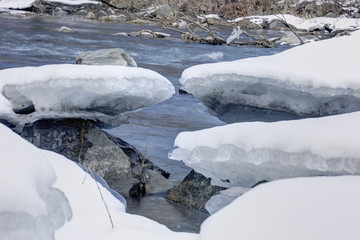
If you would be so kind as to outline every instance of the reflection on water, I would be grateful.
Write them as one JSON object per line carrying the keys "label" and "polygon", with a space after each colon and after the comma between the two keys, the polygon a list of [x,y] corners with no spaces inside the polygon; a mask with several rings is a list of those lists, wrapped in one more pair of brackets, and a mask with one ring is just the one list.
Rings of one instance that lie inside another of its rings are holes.
{"label": "reflection on water", "polygon": [[[130,53],[140,67],[151,69],[158,72],[168,78],[178,90],[180,85],[178,81],[184,69],[193,65],[210,62],[224,61],[269,54],[273,54],[282,50],[245,47],[215,46],[196,44],[187,44],[178,39],[147,39],[117,35],[115,33],[138,31],[145,28],[155,31],[164,31],[159,26],[151,25],[147,26],[137,25],[117,24],[47,17],[21,17],[0,15],[0,69],[27,66],[36,66],[48,64],[75,63],[76,55],[85,51],[118,47],[122,48]],[[158,165],[171,173],[170,181],[178,182],[183,179],[190,170],[183,163],[169,160],[167,154],[173,147],[174,139],[179,132],[196,130],[224,124],[220,120],[209,114],[208,110],[192,96],[176,94],[170,99],[150,108],[125,114],[129,117],[129,123],[106,131],[123,139],[136,147],[142,152],[146,151],[146,155]],[[140,201],[129,200],[128,207],[130,213],[143,215],[165,224],[174,230],[197,232],[206,215],[198,212],[188,210],[178,205],[174,205],[167,202],[161,194],[152,196],[147,196]],[[57,30],[63,26],[70,27],[74,32],[66,33]],[[232,30],[222,29],[224,35],[229,34]],[[178,35],[178,33],[166,31],[172,35]]]}

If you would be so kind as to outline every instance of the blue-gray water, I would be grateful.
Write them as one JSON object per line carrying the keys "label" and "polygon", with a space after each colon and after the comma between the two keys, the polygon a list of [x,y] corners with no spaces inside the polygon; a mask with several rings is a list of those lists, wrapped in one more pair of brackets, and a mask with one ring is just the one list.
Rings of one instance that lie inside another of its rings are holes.
{"label": "blue-gray water", "polygon": [[[13,16],[2,14],[0,18],[0,69],[28,66],[36,66],[48,64],[75,63],[76,55],[85,51],[118,47],[125,49],[135,60],[139,67],[147,68],[158,72],[169,79],[178,90],[180,85],[178,81],[184,69],[197,64],[222,61],[273,54],[281,51],[285,48],[268,49],[251,47],[216,46],[196,44],[186,44],[179,39],[178,33],[166,31],[175,37],[169,40],[161,39],[149,39],[116,35],[116,33],[138,31],[144,29],[149,29],[155,31],[163,31],[160,26],[152,25],[147,26],[105,23],[75,19],[70,19],[46,17]],[[205,107],[190,95],[181,95],[177,93],[170,99],[152,107],[126,114],[130,123],[108,130],[112,134],[123,139],[136,147],[158,165],[171,173],[171,180],[178,182],[182,180],[190,170],[183,163],[169,160],[166,155],[173,147],[174,139],[179,132],[197,130],[225,124],[211,115]],[[207,216],[196,211],[188,210],[178,205],[167,202],[162,195],[146,196],[140,201],[128,201],[129,212],[146,216],[166,225],[173,230],[179,231],[198,232],[201,223]],[[66,34],[57,30],[63,26],[69,27],[75,31]],[[225,35],[230,33],[231,29],[219,29]]]}

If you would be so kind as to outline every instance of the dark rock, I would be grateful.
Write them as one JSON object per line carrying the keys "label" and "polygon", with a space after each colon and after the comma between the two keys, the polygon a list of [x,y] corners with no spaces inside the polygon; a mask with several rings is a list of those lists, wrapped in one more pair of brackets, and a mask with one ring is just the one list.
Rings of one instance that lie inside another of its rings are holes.
{"label": "dark rock", "polygon": [[295,27],[291,25],[286,23],[286,22],[279,19],[274,19],[276,20],[271,21],[267,26],[268,29],[277,30],[285,29],[289,29],[290,26],[292,29],[296,29]]}
{"label": "dark rock", "polygon": [[254,184],[251,188],[255,188],[255,187],[264,183],[265,183],[269,182],[266,180],[262,180]]}
{"label": "dark rock", "polygon": [[220,191],[226,189],[218,186],[211,186],[211,179],[204,176],[192,170],[184,179],[181,184],[172,189],[166,197],[169,200],[183,205],[189,208],[198,210],[203,212],[208,213],[205,207],[206,202],[214,195],[218,194]]}
{"label": "dark rock", "polygon": [[111,65],[126,66],[130,66],[137,67],[137,65],[134,59],[124,50],[120,48],[113,48],[109,49],[102,49],[93,51],[89,51],[79,54],[76,58],[76,64],[98,65]]}
{"label": "dark rock", "polygon": [[65,119],[61,120],[40,120],[34,123],[30,126],[25,126],[21,135],[23,137],[36,146],[40,148],[53,151],[58,153],[93,170],[106,180],[110,187],[125,196],[128,196],[130,191],[135,185],[142,184],[146,186],[146,193],[154,193],[165,192],[172,188],[173,184],[165,178],[170,175],[162,170],[161,170],[150,161],[143,156],[134,148],[125,142],[106,133],[100,129],[91,121],[79,119]]}

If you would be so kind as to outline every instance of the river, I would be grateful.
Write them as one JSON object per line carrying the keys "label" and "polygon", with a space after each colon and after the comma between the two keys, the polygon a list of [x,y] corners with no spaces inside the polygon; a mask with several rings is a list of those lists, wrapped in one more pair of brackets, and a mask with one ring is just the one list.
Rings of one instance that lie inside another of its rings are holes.
{"label": "river", "polygon": [[[225,124],[208,112],[207,108],[190,95],[178,94],[180,85],[178,81],[184,69],[197,64],[222,61],[229,61],[237,59],[273,54],[282,51],[286,47],[270,49],[251,47],[217,46],[184,43],[177,32],[165,31],[156,25],[132,25],[121,23],[105,23],[67,18],[28,16],[17,16],[2,14],[0,18],[0,69],[28,66],[36,66],[48,64],[75,63],[76,55],[85,51],[119,47],[127,51],[135,60],[139,67],[147,68],[156,71],[170,80],[178,91],[172,98],[149,108],[134,112],[126,113],[129,123],[106,131],[125,140],[136,147],[156,164],[172,174],[170,179],[175,182],[181,181],[190,170],[181,162],[168,160],[167,154],[173,147],[174,139],[179,132],[197,130]],[[207,215],[166,201],[163,195],[144,196],[141,201],[128,199],[128,212],[148,217],[166,225],[171,229],[177,231],[198,232],[201,224]],[[144,29],[170,33],[173,37],[169,39],[151,39],[136,37],[123,36],[116,33],[138,31]],[[71,28],[73,32],[67,33],[57,30],[63,26]],[[231,29],[219,28],[223,35],[230,34]]]}

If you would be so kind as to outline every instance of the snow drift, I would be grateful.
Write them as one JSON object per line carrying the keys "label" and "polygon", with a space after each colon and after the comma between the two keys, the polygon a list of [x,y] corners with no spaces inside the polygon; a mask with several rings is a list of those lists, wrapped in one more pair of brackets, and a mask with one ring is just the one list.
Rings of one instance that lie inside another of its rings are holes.
{"label": "snow drift", "polygon": [[360,39],[360,31],[355,31],[352,35],[315,42],[296,47],[275,55],[244,59],[231,62],[225,62],[199,65],[188,68],[182,74],[180,81],[185,89],[199,99],[208,107],[216,112],[218,116],[234,115],[238,117],[247,108],[257,109],[261,111],[272,111],[285,113],[297,116],[320,116],[351,112],[360,110],[360,69],[358,65],[358,43]]}
{"label": "snow drift", "polygon": [[178,148],[169,153],[170,159],[182,160],[187,165],[208,177],[212,178],[212,184],[227,187],[239,185],[250,187],[260,181],[305,176],[351,174],[360,174],[360,149],[357,145],[360,141],[360,112],[318,118],[268,123],[262,122],[238,123],[192,132],[182,132],[176,137],[175,144]]}
{"label": "snow drift", "polygon": [[297,240],[316,240],[320,239],[335,240],[340,239],[355,240],[359,238],[358,224],[360,220],[360,209],[358,206],[360,199],[360,194],[358,190],[360,187],[360,176],[343,176],[341,177],[318,177],[280,180],[258,186],[234,201],[229,205],[206,220],[202,225],[200,235],[200,240],[212,240],[225,239],[230,240],[241,239],[262,240],[267,239],[286,240],[290,239]]}

